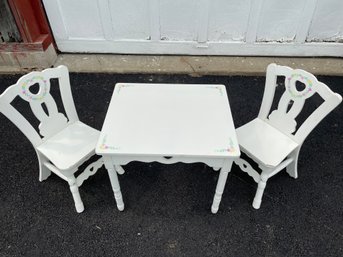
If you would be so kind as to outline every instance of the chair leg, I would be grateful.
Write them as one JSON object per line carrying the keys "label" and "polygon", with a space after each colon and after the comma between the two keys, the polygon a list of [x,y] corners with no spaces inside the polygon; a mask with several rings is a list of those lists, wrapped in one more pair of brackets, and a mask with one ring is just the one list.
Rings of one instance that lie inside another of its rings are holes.
{"label": "chair leg", "polygon": [[48,159],[40,154],[38,153],[37,153],[39,164],[39,181],[41,182],[45,180],[51,175],[51,171],[43,164],[48,161]]}
{"label": "chair leg", "polygon": [[298,164],[298,158],[300,150],[299,148],[298,150],[294,151],[289,157],[293,159],[293,160],[286,168],[286,172],[292,177],[296,179],[297,178],[298,178],[297,166]]}
{"label": "chair leg", "polygon": [[260,181],[258,182],[258,186],[252,206],[256,209],[259,209],[261,205],[262,198],[266,185],[268,178],[262,171],[262,173],[260,177]]}
{"label": "chair leg", "polygon": [[77,212],[80,213],[84,211],[84,206],[80,196],[79,190],[77,185],[76,180],[74,176],[70,177],[68,177],[68,181],[70,188],[70,190],[72,194],[74,200],[75,206]]}
{"label": "chair leg", "polygon": [[122,175],[126,172],[125,171],[120,165],[115,165],[115,170],[116,170],[118,174]]}

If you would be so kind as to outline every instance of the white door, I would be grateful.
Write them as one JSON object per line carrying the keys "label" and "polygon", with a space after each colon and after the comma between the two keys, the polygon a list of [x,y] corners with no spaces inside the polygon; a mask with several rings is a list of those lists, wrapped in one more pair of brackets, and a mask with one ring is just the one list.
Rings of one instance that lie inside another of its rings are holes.
{"label": "white door", "polygon": [[119,53],[150,54],[224,55],[273,56],[343,56],[343,0],[186,0],[43,0],[49,21],[59,50],[63,52]]}

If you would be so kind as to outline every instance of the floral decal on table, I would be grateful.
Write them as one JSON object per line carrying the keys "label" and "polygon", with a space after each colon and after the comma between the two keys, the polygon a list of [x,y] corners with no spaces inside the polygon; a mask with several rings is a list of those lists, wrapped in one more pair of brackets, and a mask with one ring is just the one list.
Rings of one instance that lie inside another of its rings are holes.
{"label": "floral decal on table", "polygon": [[122,88],[127,87],[132,87],[136,85],[124,84],[123,84],[119,86],[117,90],[118,95],[119,94]]}
{"label": "floral decal on table", "polygon": [[[31,78],[23,82],[23,83],[21,86],[21,91],[23,95],[24,95],[31,100],[41,100],[45,97],[48,92],[48,88],[47,81],[43,76],[35,76]],[[41,85],[39,82],[39,81],[43,82],[43,89],[42,94],[38,95],[38,96],[31,93],[28,88],[28,85],[31,85],[36,82],[37,84],[37,82]]]}
{"label": "floral decal on table", "polygon": [[215,89],[219,91],[220,95],[223,96],[224,95],[223,91],[223,87],[219,86],[207,86],[207,88]]}
{"label": "floral decal on table", "polygon": [[[287,80],[287,86],[286,86],[288,91],[292,97],[300,98],[305,96],[311,92],[312,92],[312,81],[306,77],[300,74],[293,74],[285,80]],[[298,80],[306,84],[306,87],[303,91],[299,92],[298,91],[294,92],[293,88],[291,86],[291,80],[293,79]]]}
{"label": "floral decal on table", "polygon": [[232,139],[230,137],[229,142],[229,146],[225,148],[217,149],[216,148],[215,152],[225,153],[224,152],[232,153],[236,152],[236,150],[233,143]]}
{"label": "floral decal on table", "polygon": [[106,134],[103,138],[101,145],[100,144],[99,149],[104,150],[118,150],[121,148],[119,147],[111,146],[106,143],[107,137],[107,136]]}

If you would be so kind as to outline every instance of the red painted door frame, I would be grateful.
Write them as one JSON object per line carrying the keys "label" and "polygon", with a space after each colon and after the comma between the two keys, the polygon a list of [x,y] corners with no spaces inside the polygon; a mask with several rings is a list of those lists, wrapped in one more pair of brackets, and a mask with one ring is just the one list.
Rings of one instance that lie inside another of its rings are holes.
{"label": "red painted door frame", "polygon": [[15,52],[18,51],[34,51],[45,50],[52,43],[54,43],[51,31],[48,24],[44,9],[40,0],[7,0],[12,12],[17,25],[19,31],[23,40],[23,43],[0,44],[0,51],[3,50]]}

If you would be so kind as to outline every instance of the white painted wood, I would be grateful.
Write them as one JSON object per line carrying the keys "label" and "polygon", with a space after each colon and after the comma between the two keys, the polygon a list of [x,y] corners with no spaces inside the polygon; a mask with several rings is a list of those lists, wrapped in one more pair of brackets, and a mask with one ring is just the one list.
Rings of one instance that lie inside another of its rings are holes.
{"label": "white painted wood", "polygon": [[[67,67],[62,65],[63,66],[59,66],[59,70],[62,75],[59,78],[59,87],[61,95],[62,101],[64,107],[70,123],[71,123],[75,122],[79,120],[76,110],[74,102],[72,95],[70,84],[69,73]],[[62,85],[67,85],[65,86],[60,86]]]}
{"label": "white painted wood", "polygon": [[248,24],[245,41],[248,43],[252,43],[256,42],[258,26],[259,24],[259,20],[263,4],[265,0],[255,0],[257,1],[252,1],[251,4],[250,14]]}
{"label": "white painted wood", "polygon": [[225,0],[210,0],[208,19],[209,24],[207,29],[208,37],[209,42],[226,42],[227,45],[233,42],[244,42],[246,33],[248,26],[249,17],[251,0],[233,0],[229,1]]}
{"label": "white painted wood", "polygon": [[[314,75],[301,69],[292,69],[288,67],[274,64],[270,64],[267,69],[267,77],[266,82],[272,81],[270,84],[266,84],[265,93],[258,118],[263,120],[284,133],[294,141],[300,144],[304,141],[307,136],[321,120],[341,102],[341,96],[333,92],[324,84],[318,81]],[[298,129],[294,134],[290,134],[295,131],[295,119],[303,107],[304,101],[314,95],[316,92],[323,98],[324,103],[319,106]],[[285,76],[285,91],[282,96],[278,107],[267,117],[270,111],[270,108],[276,85],[276,76]],[[300,93],[297,89],[296,84],[297,80],[305,85],[305,87]],[[287,113],[286,112],[287,106],[290,101],[295,102]]]}
{"label": "white painted wood", "polygon": [[124,41],[129,42],[133,40],[138,41],[143,40],[147,40],[151,37],[150,14],[149,0],[129,0],[131,1],[123,0],[110,0],[109,3],[112,21],[112,25],[114,33],[114,40]]}
{"label": "white painted wood", "polygon": [[[133,0],[129,1],[119,0],[85,0],[81,2],[74,0],[43,0],[45,7],[59,50],[66,52],[82,52],[136,54],[172,54],[195,55],[236,55],[271,56],[343,56],[342,32],[342,21],[343,9],[341,0],[328,0],[328,2],[312,0],[301,1],[263,0],[250,1],[246,0],[213,0],[190,1],[178,0],[173,1],[163,0]],[[329,41],[334,43],[325,43]]]}
{"label": "white painted wood", "polygon": [[260,178],[258,182],[258,186],[253,202],[252,206],[256,209],[259,209],[261,204],[263,193],[268,179],[273,176],[292,163],[293,163],[294,160],[292,158],[288,158],[274,169],[268,168],[262,168],[262,173],[260,174]]}
{"label": "white painted wood", "polygon": [[266,122],[258,118],[257,118],[252,121],[242,126],[237,129],[237,134],[241,150],[246,153],[255,157],[265,166],[269,166],[274,167],[281,163],[289,154],[300,145],[294,141],[289,137],[277,129]]}
{"label": "white painted wood", "polygon": [[324,1],[318,1],[311,24],[309,31],[309,34],[307,40],[314,42],[342,42],[343,36],[343,1],[339,0],[326,0]]}
{"label": "white painted wood", "polygon": [[65,40],[69,39],[69,32],[66,27],[67,26],[66,22],[63,18],[62,14],[64,11],[61,7],[59,2],[58,0],[52,1],[46,0],[42,0],[46,11],[48,16],[48,17],[54,37],[56,41],[57,42],[61,40]]}
{"label": "white painted wood", "polygon": [[235,160],[235,164],[239,166],[242,171],[247,173],[253,178],[256,183],[258,183],[260,179],[260,174],[254,169],[252,167],[248,162],[240,158],[241,159]]}
{"label": "white painted wood", "polygon": [[220,172],[216,189],[211,208],[211,212],[214,214],[218,212],[219,207],[224,189],[225,189],[225,186],[228,174],[230,172],[232,164],[232,160],[226,160],[224,164],[220,171]]}
{"label": "white painted wood", "polygon": [[150,14],[150,32],[151,36],[150,36],[152,41],[158,41],[161,39],[160,28],[160,18],[159,5],[159,1],[157,0],[149,0]]}
{"label": "white painted wood", "polygon": [[77,184],[76,180],[74,176],[72,176],[68,177],[68,180],[67,180],[70,187],[70,190],[72,194],[74,200],[75,206],[77,212],[80,213],[84,211],[84,206],[82,201],[80,195]]}
{"label": "white painted wood", "polygon": [[41,182],[45,180],[51,175],[51,170],[44,164],[49,163],[49,160],[41,154],[36,150],[37,158],[38,156],[39,166],[39,181]]}
{"label": "white painted wood", "polygon": [[[37,119],[42,122],[42,121],[46,119],[50,116],[53,116],[58,114],[57,106],[51,95],[46,95],[45,100],[44,98],[44,103],[33,101],[29,103],[33,113],[34,113]],[[48,112],[48,114],[46,113],[45,112],[42,107],[43,104],[45,104],[47,108]]]}
{"label": "white painted wood", "polygon": [[256,192],[253,202],[252,206],[256,209],[259,209],[261,204],[262,198],[266,185],[268,178],[269,177],[266,177],[264,171],[262,171]]}
{"label": "white painted wood", "polygon": [[[75,204],[77,212],[82,212],[84,208],[78,189],[85,179],[94,174],[103,162],[101,159],[91,164],[76,179],[74,175],[80,165],[94,154],[95,147],[100,132],[79,121],[77,115],[72,97],[70,86],[68,69],[64,66],[58,66],[60,67],[47,69],[40,72],[32,72],[21,77],[16,84],[9,87],[0,96],[0,111],[18,127],[30,141],[34,147],[38,157],[40,173],[39,180],[42,181],[48,178],[52,172],[68,182]],[[10,104],[17,96],[30,104],[33,114],[37,117],[40,122],[38,134],[31,124]],[[67,116],[58,112],[56,104],[50,93],[50,79],[54,78],[58,79],[61,96]],[[31,93],[30,88],[36,84],[40,85],[37,93]],[[42,109],[42,105],[47,106],[47,113]]]}
{"label": "white painted wood", "polygon": [[[221,167],[222,171],[218,181],[217,192],[212,210],[214,214],[218,209],[227,174],[230,170],[232,160],[239,157],[240,153],[225,87],[222,85],[158,84],[118,83],[115,87],[96,149],[96,153],[110,159],[106,167],[110,169],[108,174],[113,175],[113,165],[124,165],[132,161],[150,162],[155,161],[166,164],[181,162],[187,163],[202,162],[212,167]],[[115,178],[113,188],[115,193],[120,193],[119,184]]]}
{"label": "white painted wood", "polygon": [[264,0],[260,15],[261,18],[258,25],[257,34],[257,42],[293,42],[296,36],[298,25],[303,21],[302,17],[305,13],[307,8],[306,1],[290,0],[286,1],[278,0]]}
{"label": "white painted wood", "polygon": [[71,124],[61,131],[57,133],[37,147],[37,150],[45,156],[57,167],[61,170],[66,170],[74,168],[94,154],[94,150],[99,136],[99,131],[96,130],[79,121]]}
{"label": "white painted wood", "polygon": [[[257,174],[246,161],[238,161],[236,162],[243,170],[253,177],[258,184],[258,188],[253,203],[253,207],[257,209],[260,207],[262,196],[268,179],[286,167],[288,174],[296,179],[298,177],[297,168],[298,157],[301,146],[308,135],[324,117],[330,113],[333,109],[341,103],[342,97],[338,94],[333,92],[324,84],[320,82],[311,74],[303,70],[291,68],[274,64],[270,64],[267,69],[266,82],[265,90],[263,100],[259,114],[257,118],[237,129],[237,135],[241,149],[258,164],[262,171],[261,176],[255,175]],[[322,97],[324,101],[296,130],[296,123],[295,119],[303,107],[305,101],[316,93]],[[277,76],[284,76],[285,80],[285,90],[280,100],[278,107],[269,115],[275,92]],[[297,81],[301,82],[306,86],[302,91],[298,91],[295,85]],[[290,101],[294,102],[287,112],[287,106]]]}
{"label": "white painted wood", "polygon": [[124,209],[124,203],[123,201],[119,183],[116,170],[115,171],[115,166],[110,156],[105,156],[103,157],[105,166],[108,172],[109,177],[111,182],[112,190],[113,188],[114,195],[116,202],[118,210],[123,211]]}
{"label": "white painted wood", "polygon": [[286,168],[286,172],[292,177],[296,179],[297,178],[298,178],[297,166],[298,162],[298,158],[300,150],[300,147],[296,149],[289,155],[289,159],[290,158],[294,161],[289,164]]}
{"label": "white painted wood", "polygon": [[[149,163],[150,162],[157,162],[165,164],[172,164],[181,162],[182,163],[192,163],[199,162],[199,158],[197,157],[173,157],[169,159],[168,157],[168,159],[163,156],[126,156],[127,155],[119,156],[119,155],[115,157],[115,163],[121,165],[125,165],[133,161],[137,161]],[[211,167],[217,168],[218,171],[223,165],[224,161],[222,158],[213,159],[215,158],[208,158],[202,157],[201,162]],[[116,169],[119,175],[121,171],[118,172],[117,165],[115,165],[115,169]]]}
{"label": "white painted wood", "polygon": [[[226,157],[239,156],[238,144],[235,140],[236,136],[224,85],[188,85],[166,84],[148,84],[120,83],[116,85],[108,112],[106,116],[97,148],[97,154],[126,155],[132,155],[185,156]],[[223,150],[233,148],[234,152]]]}
{"label": "white painted wood", "polygon": [[298,28],[296,33],[295,42],[300,43],[304,43],[306,40],[308,35],[315,10],[315,9],[317,5],[317,0],[307,0],[305,4],[305,7],[303,11],[300,16],[300,20],[298,23]]}
{"label": "white painted wood", "polygon": [[79,188],[87,178],[88,179],[91,176],[95,174],[98,169],[104,164],[102,157],[95,162],[92,163],[85,168],[84,172],[79,175],[76,179],[76,183]]}
{"label": "white painted wood", "polygon": [[161,39],[167,41],[196,41],[197,35],[197,14],[199,10],[196,0],[190,0],[186,1],[182,0],[176,0],[172,1],[166,0],[160,0],[160,17],[161,35]]}
{"label": "white painted wood", "polygon": [[112,20],[110,6],[109,0],[97,0],[98,2],[99,14],[103,31],[104,37],[107,40],[112,40],[114,37],[114,33],[112,24]]}
{"label": "white painted wood", "polygon": [[198,8],[199,8],[197,20],[198,20],[197,35],[197,42],[200,43],[206,43],[208,40],[208,34],[209,16],[209,12],[210,0],[201,0],[199,1],[198,2]]}
{"label": "white painted wood", "polygon": [[121,175],[125,173],[125,170],[119,165],[115,165],[115,169],[117,172],[117,173]]}
{"label": "white painted wood", "polygon": [[[104,40],[104,35],[101,20],[100,13],[97,1],[89,0],[80,1],[78,0],[57,0],[59,6],[59,10],[61,10],[61,15],[63,18],[64,24],[68,33],[68,37],[71,39],[89,39]],[[54,12],[58,10],[50,10]]]}
{"label": "white painted wood", "polygon": [[341,43],[307,43],[303,44],[287,43],[261,43],[247,44],[243,42],[232,42],[228,43],[224,42],[208,42],[206,48],[198,48],[199,44],[197,42],[185,41],[161,41],[157,42],[145,41],[128,41],[122,40],[107,42],[109,41],[89,40],[69,40],[65,41],[59,41],[59,49],[65,52],[87,52],[110,53],[144,54],[172,54],[195,55],[226,55],[275,56],[338,56],[343,57],[343,48]]}
{"label": "white painted wood", "polygon": [[76,170],[75,169],[73,170],[68,170],[68,172],[63,172],[63,173],[52,164],[48,159],[45,160],[47,160],[44,164],[45,168],[46,167],[55,174],[61,178],[66,181],[68,181],[68,177],[72,176]]}
{"label": "white painted wood", "polygon": [[271,107],[273,102],[276,87],[278,86],[277,81],[277,65],[273,64],[269,64],[267,68],[266,74],[267,74],[265,83],[265,87],[262,101],[258,116],[258,118],[265,119],[268,115],[270,112]]}

